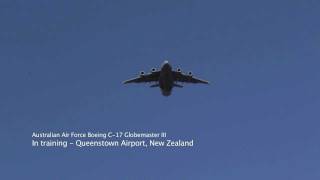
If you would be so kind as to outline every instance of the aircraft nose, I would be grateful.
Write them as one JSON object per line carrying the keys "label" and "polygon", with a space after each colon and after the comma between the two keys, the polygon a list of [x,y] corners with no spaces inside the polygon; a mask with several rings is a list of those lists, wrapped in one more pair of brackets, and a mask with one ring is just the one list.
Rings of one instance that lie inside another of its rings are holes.
{"label": "aircraft nose", "polygon": [[162,65],[162,69],[170,69],[171,67],[168,61],[166,59]]}

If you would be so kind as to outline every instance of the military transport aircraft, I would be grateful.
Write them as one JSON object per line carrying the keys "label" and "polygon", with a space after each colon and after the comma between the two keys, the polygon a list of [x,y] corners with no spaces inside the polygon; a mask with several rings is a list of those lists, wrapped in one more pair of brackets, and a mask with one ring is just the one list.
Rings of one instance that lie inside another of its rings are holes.
{"label": "military transport aircraft", "polygon": [[210,84],[208,83],[210,82],[193,77],[192,72],[190,72],[187,74],[182,73],[180,68],[177,68],[177,70],[172,70],[172,68],[168,61],[164,61],[164,62],[160,70],[157,70],[154,68],[151,69],[151,73],[146,74],[142,71],[140,72],[140,76],[132,79],[127,80],[123,82],[124,84],[131,83],[153,82],[155,82],[156,83],[150,86],[151,87],[160,87],[161,91],[164,96],[169,96],[173,87],[177,87],[182,88],[183,86],[179,84],[176,83],[178,82],[195,83]]}

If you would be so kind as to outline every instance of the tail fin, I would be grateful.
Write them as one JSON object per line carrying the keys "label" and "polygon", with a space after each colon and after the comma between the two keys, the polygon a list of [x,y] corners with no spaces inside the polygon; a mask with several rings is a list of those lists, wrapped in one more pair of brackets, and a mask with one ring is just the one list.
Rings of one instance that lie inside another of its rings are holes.
{"label": "tail fin", "polygon": [[159,84],[154,84],[150,86],[151,88],[158,87],[159,87]]}
{"label": "tail fin", "polygon": [[182,88],[184,86],[174,83],[173,86],[176,87]]}

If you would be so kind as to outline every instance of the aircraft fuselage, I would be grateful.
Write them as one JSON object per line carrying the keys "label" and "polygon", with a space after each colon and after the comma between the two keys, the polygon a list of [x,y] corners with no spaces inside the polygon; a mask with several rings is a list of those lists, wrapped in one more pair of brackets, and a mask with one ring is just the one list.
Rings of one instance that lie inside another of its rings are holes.
{"label": "aircraft fuselage", "polygon": [[172,70],[172,68],[168,62],[164,62],[164,63],[161,69],[160,73],[159,82],[159,86],[163,95],[165,96],[169,96],[171,93],[173,87],[174,81]]}

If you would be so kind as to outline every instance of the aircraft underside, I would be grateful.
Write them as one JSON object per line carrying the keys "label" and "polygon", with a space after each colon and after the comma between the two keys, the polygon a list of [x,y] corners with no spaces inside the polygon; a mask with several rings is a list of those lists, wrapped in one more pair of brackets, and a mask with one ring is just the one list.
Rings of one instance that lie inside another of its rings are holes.
{"label": "aircraft underside", "polygon": [[182,88],[183,86],[179,84],[177,84],[178,82],[193,83],[198,83],[207,84],[210,82],[203,80],[194,77],[191,72],[187,74],[182,73],[180,67],[176,70],[172,70],[172,68],[168,62],[169,61],[165,61],[162,66],[160,70],[157,71],[154,67],[151,72],[152,73],[146,74],[142,71],[140,72],[140,76],[132,79],[130,79],[124,82],[124,84],[131,83],[151,82],[155,82],[156,84],[151,85],[150,87],[158,87],[162,90],[161,91],[164,96],[169,96],[171,93],[173,87],[177,87]]}

